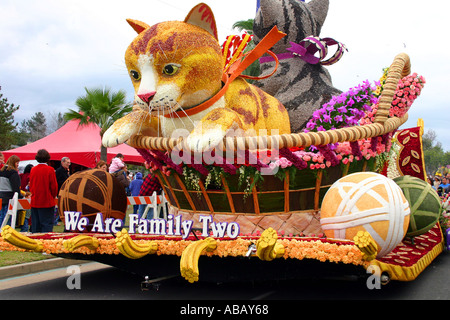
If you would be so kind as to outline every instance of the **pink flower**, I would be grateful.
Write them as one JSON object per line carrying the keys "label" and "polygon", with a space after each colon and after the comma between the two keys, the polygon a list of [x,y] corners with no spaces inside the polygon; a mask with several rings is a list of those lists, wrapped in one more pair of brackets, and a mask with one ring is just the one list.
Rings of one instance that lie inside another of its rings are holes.
{"label": "pink flower", "polygon": [[273,171],[279,167],[278,163],[277,163],[278,161],[274,162],[272,162],[269,164],[269,168]]}
{"label": "pink flower", "polygon": [[292,164],[292,162],[291,162],[285,158],[280,158],[279,160],[279,164],[282,169],[283,167],[283,169],[291,166]]}

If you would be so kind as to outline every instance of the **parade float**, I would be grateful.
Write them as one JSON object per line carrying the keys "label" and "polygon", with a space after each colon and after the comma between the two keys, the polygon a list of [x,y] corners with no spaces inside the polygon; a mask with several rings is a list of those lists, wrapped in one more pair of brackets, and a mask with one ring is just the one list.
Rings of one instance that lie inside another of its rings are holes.
{"label": "parade float", "polygon": [[[180,276],[190,282],[207,281],[290,279],[314,276],[348,274],[365,275],[375,273],[381,280],[413,281],[444,249],[444,227],[438,222],[442,211],[441,200],[427,182],[422,147],[423,124],[407,129],[398,128],[408,119],[407,111],[420,93],[425,81],[420,75],[410,73],[410,57],[399,53],[376,84],[365,83],[333,97],[312,113],[305,130],[286,134],[245,136],[224,136],[219,148],[200,153],[190,150],[186,136],[158,137],[142,134],[133,134],[126,143],[136,148],[150,165],[163,190],[160,206],[167,204],[168,212],[161,217],[142,219],[130,213],[126,221],[127,199],[110,175],[100,170],[90,170],[71,176],[61,189],[58,200],[58,210],[66,229],[64,233],[31,234],[19,232],[8,226],[3,227],[0,242],[0,250],[10,250],[44,252],[61,257],[96,261],[153,278]],[[248,39],[244,37],[229,37],[223,47],[223,54],[228,64],[222,78],[225,85],[240,75],[245,68],[264,54],[275,42],[263,42],[268,48],[258,46],[245,55],[242,51]],[[337,61],[344,51],[339,42],[310,37],[301,43],[303,55],[313,56],[322,47],[338,45],[333,59]],[[144,30],[141,24],[131,21],[138,34]],[[277,42],[283,35],[275,29]],[[208,15],[199,14],[200,19],[210,19]]]}

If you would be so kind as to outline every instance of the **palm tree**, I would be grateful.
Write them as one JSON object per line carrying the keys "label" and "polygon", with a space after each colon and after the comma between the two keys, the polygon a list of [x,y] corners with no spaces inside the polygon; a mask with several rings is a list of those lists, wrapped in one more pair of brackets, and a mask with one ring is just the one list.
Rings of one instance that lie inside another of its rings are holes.
{"label": "palm tree", "polygon": [[[103,135],[110,126],[117,120],[132,111],[132,104],[126,102],[126,93],[122,89],[117,92],[113,92],[108,88],[95,88],[91,89],[85,88],[86,94],[87,95],[78,97],[75,103],[79,110],[77,111],[71,109],[63,115],[66,120],[71,120],[76,119],[80,120],[79,126],[89,125],[91,123],[97,124],[100,128],[100,136],[103,137]],[[107,160],[107,149],[101,144],[101,159],[105,161]]]}
{"label": "palm tree", "polygon": [[234,23],[232,27],[234,29],[239,29],[237,30],[241,32],[243,31],[247,32],[249,34],[253,34],[253,29],[254,19],[250,19],[246,20],[241,20]]}
{"label": "palm tree", "polygon": [[[246,20],[241,20],[234,23],[232,27],[240,32],[245,32],[251,35],[253,35],[253,29],[254,19],[250,19]],[[256,61],[250,65],[242,74],[247,75],[253,76],[257,76],[261,73],[259,61]],[[244,52],[247,52],[253,49],[254,49],[255,45],[254,41],[252,39],[248,44]],[[253,83],[253,80],[247,80],[248,82]]]}

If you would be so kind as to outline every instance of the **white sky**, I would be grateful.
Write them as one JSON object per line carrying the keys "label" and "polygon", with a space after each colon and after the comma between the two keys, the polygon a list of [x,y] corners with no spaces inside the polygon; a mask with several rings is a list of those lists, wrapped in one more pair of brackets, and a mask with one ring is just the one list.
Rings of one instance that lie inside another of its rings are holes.
{"label": "white sky", "polygon": [[[124,64],[124,52],[136,34],[126,22],[126,18],[141,20],[151,25],[165,20],[183,20],[187,14],[200,0],[42,0],[0,0],[0,80],[1,92],[10,102],[21,107],[14,115],[17,122],[29,118],[36,112],[66,112],[68,108],[75,108],[74,103],[77,97],[84,94],[84,87],[108,86],[115,90],[126,89],[130,102],[133,98],[133,89]],[[450,73],[450,43],[446,40],[449,29],[448,9],[445,1],[391,0],[366,1],[350,0],[330,0],[330,8],[321,35],[343,42],[349,50],[337,64],[328,67],[334,86],[344,91],[367,79],[371,81],[378,80],[384,67],[389,66],[396,54],[404,51],[411,56],[412,71],[423,75],[427,81],[424,90],[409,112],[409,120],[402,128],[417,126],[417,118],[424,118],[425,128],[435,130],[444,150],[450,151],[448,98],[445,94],[450,91],[447,78]],[[228,35],[237,33],[230,28],[234,22],[255,17],[256,0],[204,0],[214,11],[221,41]]]}

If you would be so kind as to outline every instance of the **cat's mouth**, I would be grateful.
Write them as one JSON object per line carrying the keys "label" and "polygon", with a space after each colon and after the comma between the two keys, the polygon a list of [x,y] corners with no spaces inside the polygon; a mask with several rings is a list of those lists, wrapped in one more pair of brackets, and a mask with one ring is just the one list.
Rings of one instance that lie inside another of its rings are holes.
{"label": "cat's mouth", "polygon": [[149,113],[153,115],[167,115],[172,113],[178,110],[179,109],[179,105],[174,99],[170,99],[167,97],[165,97],[158,100],[151,101],[149,105]]}

